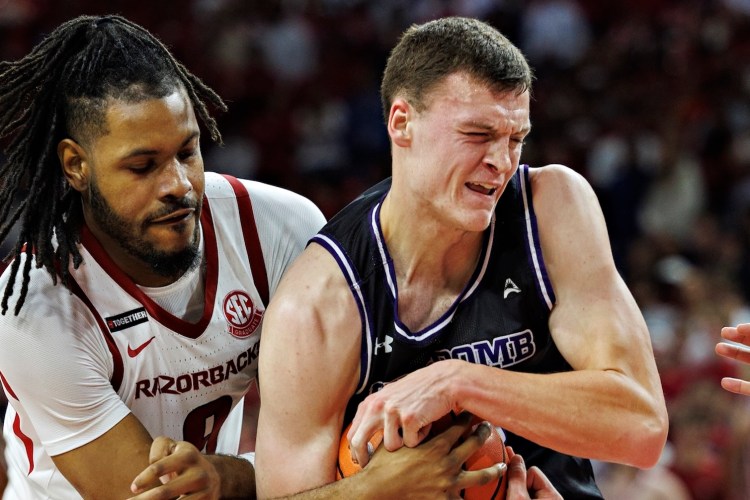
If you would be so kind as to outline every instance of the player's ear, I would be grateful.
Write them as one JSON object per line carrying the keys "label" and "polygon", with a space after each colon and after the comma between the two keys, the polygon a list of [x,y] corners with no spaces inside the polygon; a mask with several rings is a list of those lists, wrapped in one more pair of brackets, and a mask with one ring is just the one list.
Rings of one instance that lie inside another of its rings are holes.
{"label": "player's ear", "polygon": [[388,133],[394,146],[407,147],[411,141],[411,121],[415,111],[404,98],[395,98],[391,106],[387,125]]}
{"label": "player's ear", "polygon": [[66,138],[61,141],[58,145],[57,150],[58,157],[66,179],[73,189],[80,192],[84,192],[88,187],[89,169],[88,158],[86,152],[83,147],[72,139]]}

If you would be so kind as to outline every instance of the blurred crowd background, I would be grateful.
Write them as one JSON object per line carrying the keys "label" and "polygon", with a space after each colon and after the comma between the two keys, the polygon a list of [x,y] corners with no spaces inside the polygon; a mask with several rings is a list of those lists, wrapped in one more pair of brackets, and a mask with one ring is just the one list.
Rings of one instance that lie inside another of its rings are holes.
{"label": "blurred crowd background", "polygon": [[713,353],[721,327],[750,320],[750,0],[343,0],[109,0],[0,0],[0,60],[18,60],[60,22],[79,14],[120,13],[157,34],[185,64],[229,102],[229,112],[217,116],[226,145],[202,144],[206,169],[283,186],[309,197],[330,217],[366,187],[389,174],[389,149],[380,109],[379,80],[389,50],[407,26],[447,14],[482,18],[496,26],[525,52],[537,73],[531,110],[533,129],[521,160],[533,166],[560,162],[582,173],[595,188],[604,211],[618,268],[631,288],[648,323],[671,417],[670,439],[660,465],[649,472],[597,462],[597,479],[608,499],[750,499],[750,398],[733,397],[718,386],[722,375],[750,377],[749,369],[724,362]]}

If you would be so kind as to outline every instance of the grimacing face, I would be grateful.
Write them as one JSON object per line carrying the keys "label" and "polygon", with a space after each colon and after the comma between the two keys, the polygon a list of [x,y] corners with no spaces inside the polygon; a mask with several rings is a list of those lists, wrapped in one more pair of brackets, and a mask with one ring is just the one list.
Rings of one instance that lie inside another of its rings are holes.
{"label": "grimacing face", "polygon": [[199,220],[204,192],[204,171],[199,142],[199,127],[191,104],[184,91],[180,89],[165,97],[132,102],[112,100],[106,111],[107,130],[84,146],[68,147],[74,151],[72,160],[63,152],[61,156],[68,180],[82,195],[85,222],[113,260],[140,285],[161,286],[175,280],[196,264],[200,238]]}
{"label": "grimacing face", "polygon": [[499,91],[465,73],[459,72],[448,76],[432,90],[427,98],[426,109],[413,113],[408,126],[409,144],[405,179],[417,210],[424,213],[423,220],[436,220],[442,225],[459,231],[480,232],[488,227],[497,202],[518,168],[524,140],[530,129],[529,92]]}

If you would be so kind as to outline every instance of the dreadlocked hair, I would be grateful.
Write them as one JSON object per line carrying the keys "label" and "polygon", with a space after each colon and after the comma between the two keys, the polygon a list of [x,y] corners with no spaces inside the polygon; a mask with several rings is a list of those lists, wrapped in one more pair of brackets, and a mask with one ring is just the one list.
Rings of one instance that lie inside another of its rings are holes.
{"label": "dreadlocked hair", "polygon": [[58,277],[66,287],[70,279],[69,265],[71,261],[76,270],[83,260],[77,246],[82,218],[80,194],[68,185],[57,157],[57,146],[65,137],[81,142],[95,138],[106,129],[106,106],[109,99],[123,99],[129,102],[163,97],[183,87],[212,140],[221,143],[221,136],[214,119],[208,111],[207,103],[222,111],[227,109],[221,98],[173,57],[167,48],[147,30],[119,16],[81,16],[59,26],[26,56],[18,61],[0,62],[0,137],[6,144],[5,163],[0,166],[0,245],[5,241],[13,227],[18,223],[18,236],[6,258],[13,259],[9,269],[10,275],[0,304],[1,312],[5,315],[23,259],[22,283],[14,311],[18,316],[28,290],[32,260],[38,268],[44,267],[56,285]]}

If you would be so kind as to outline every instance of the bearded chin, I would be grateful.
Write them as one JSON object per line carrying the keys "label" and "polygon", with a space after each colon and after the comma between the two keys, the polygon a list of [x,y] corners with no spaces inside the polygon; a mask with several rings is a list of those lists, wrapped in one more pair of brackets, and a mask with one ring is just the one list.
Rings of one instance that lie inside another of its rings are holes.
{"label": "bearded chin", "polygon": [[[199,264],[200,225],[197,219],[190,243],[184,249],[168,252],[159,249],[143,238],[136,228],[118,215],[100,192],[95,182],[89,186],[89,191],[92,216],[102,231],[112,238],[128,253],[151,267],[156,274],[168,278],[177,279],[187,272],[196,268]],[[196,215],[201,212],[197,210]]]}
{"label": "bearded chin", "polygon": [[149,264],[154,272],[161,276],[171,278],[178,278],[187,272],[194,269],[200,264],[199,253],[199,237],[200,225],[196,224],[192,243],[180,251],[173,252],[164,252],[152,249],[142,254],[135,253],[136,257]]}

